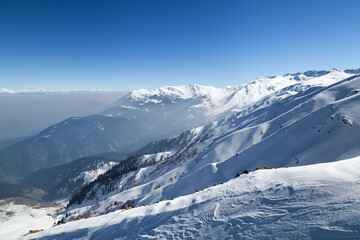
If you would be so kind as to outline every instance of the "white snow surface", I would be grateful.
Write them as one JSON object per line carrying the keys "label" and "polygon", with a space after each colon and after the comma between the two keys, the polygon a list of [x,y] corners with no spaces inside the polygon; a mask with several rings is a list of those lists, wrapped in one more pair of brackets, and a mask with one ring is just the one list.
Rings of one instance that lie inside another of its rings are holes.
{"label": "white snow surface", "polygon": [[83,185],[85,185],[85,184],[93,181],[100,175],[104,173],[110,169],[118,163],[115,162],[109,162],[102,165],[96,169],[95,170],[85,171],[83,172],[74,179],[74,181],[78,181],[77,180],[82,178],[84,181]]}
{"label": "white snow surface", "polygon": [[[31,230],[38,230],[42,229],[49,228],[54,224],[54,217],[51,215],[55,215],[56,210],[59,209],[59,206],[55,207],[42,207],[34,206],[30,207],[25,205],[18,204],[14,204],[14,202],[6,203],[5,204],[5,200],[0,200],[0,239],[5,240],[11,240],[19,238],[26,234]],[[11,216],[7,216],[6,212],[11,213]]]}
{"label": "white snow surface", "polygon": [[298,167],[261,170],[242,175],[225,183],[205,189],[193,194],[176,198],[172,200],[165,200],[149,206],[143,206],[128,210],[117,211],[101,216],[69,223],[47,229],[42,232],[24,237],[24,239],[275,239],[360,239],[360,225],[358,220],[360,216],[360,157],[350,159],[336,162],[319,164]]}

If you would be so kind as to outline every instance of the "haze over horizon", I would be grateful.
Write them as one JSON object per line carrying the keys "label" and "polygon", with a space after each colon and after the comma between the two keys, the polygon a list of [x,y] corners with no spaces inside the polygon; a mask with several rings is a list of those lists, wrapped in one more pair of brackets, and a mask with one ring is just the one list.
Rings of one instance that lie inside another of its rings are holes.
{"label": "haze over horizon", "polygon": [[225,3],[221,1],[110,1],[93,1],[53,1],[49,2],[31,1],[0,1],[0,8],[0,71],[0,89],[4,88],[13,90],[42,88],[47,89],[122,89],[155,88],[166,85],[184,85],[194,83],[219,87],[242,84],[261,76],[279,75],[314,69],[318,70],[358,68],[360,64],[357,58],[360,52],[358,41],[360,34],[356,29],[360,20],[357,10],[360,5],[359,1],[229,1]]}

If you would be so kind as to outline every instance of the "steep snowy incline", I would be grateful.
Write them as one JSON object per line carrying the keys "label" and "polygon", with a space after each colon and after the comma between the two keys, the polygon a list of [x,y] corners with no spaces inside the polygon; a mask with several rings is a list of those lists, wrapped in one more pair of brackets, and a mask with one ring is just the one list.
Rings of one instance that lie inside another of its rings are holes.
{"label": "steep snowy incline", "polygon": [[[192,158],[179,168],[187,174],[173,184],[166,185],[161,192],[163,198],[171,198],[180,194],[195,192],[199,187],[203,188],[212,184],[226,181],[242,171],[265,167],[273,167],[303,165],[340,160],[360,155],[360,146],[359,142],[360,130],[360,111],[359,107],[360,97],[359,91],[360,87],[360,78],[350,79],[319,90],[313,89],[291,96],[262,108],[257,109],[249,114],[234,116],[215,129],[213,139],[203,143],[204,147],[197,146],[199,154]],[[197,182],[197,186],[193,186],[193,182]],[[198,149],[204,148],[204,152]]]}
{"label": "steep snowy incline", "polygon": [[360,171],[360,157],[355,158],[336,162],[296,167],[265,170],[259,170],[242,175],[225,183],[202,190],[196,193],[171,200],[165,200],[149,206],[144,206],[128,210],[117,211],[98,217],[68,223],[47,229],[42,232],[24,237],[26,239],[94,239],[199,239],[271,239],[275,237],[283,239],[360,239],[360,226],[358,220],[360,216]]}

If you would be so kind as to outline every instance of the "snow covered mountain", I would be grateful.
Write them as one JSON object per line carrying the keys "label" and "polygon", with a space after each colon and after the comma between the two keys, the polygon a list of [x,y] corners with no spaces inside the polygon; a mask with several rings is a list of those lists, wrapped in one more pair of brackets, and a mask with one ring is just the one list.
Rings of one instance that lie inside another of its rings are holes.
{"label": "snow covered mountain", "polygon": [[358,141],[360,134],[360,110],[358,106],[360,99],[360,77],[355,76],[326,87],[314,87],[298,92],[292,90],[297,89],[303,85],[295,85],[277,92],[261,100],[249,108],[212,124],[197,128],[180,135],[176,140],[180,143],[171,151],[161,152],[141,156],[129,162],[123,161],[114,169],[110,171],[92,183],[91,187],[85,188],[80,194],[73,197],[70,204],[87,202],[91,205],[94,199],[99,200],[110,197],[106,194],[102,196],[103,192],[110,192],[111,196],[110,202],[116,199],[135,200],[138,205],[149,204],[164,198],[169,199],[226,181],[245,170],[253,170],[257,168],[305,165],[340,160],[360,155],[360,145]]}
{"label": "snow covered mountain", "polygon": [[[121,161],[111,169],[87,184],[71,198],[68,209],[56,215],[55,222],[64,223],[25,238],[55,239],[86,238],[96,239],[111,238],[208,238],[212,239],[237,238],[263,238],[275,234],[284,238],[294,237],[305,239],[324,237],[347,238],[357,239],[360,235],[360,229],[357,223],[360,213],[358,205],[360,176],[358,172],[360,151],[360,106],[360,76],[332,70],[328,72],[309,72],[302,74],[307,80],[297,80],[295,75],[290,75],[295,83],[275,90],[250,104],[232,107],[227,102],[208,104],[202,100],[195,109],[206,109],[210,120],[221,107],[221,113],[238,109],[236,113],[206,125],[186,131],[175,137],[149,143],[139,155]],[[146,113],[146,107],[164,102],[149,101],[155,97],[164,100],[160,93],[141,93],[143,104],[135,109],[134,96],[130,94],[119,103],[131,112],[138,114],[135,119]],[[115,118],[121,108],[114,106],[108,118]],[[186,93],[177,93],[184,101]],[[167,92],[166,96],[178,99]],[[283,79],[278,76],[269,79]]]}
{"label": "snow covered mountain", "polygon": [[112,168],[117,163],[113,160],[101,157],[86,157],[74,161],[70,163],[49,168],[42,169],[34,172],[25,177],[20,183],[26,186],[44,190],[46,194],[42,199],[49,201],[69,198],[68,197],[72,194],[77,191],[84,185],[96,179],[100,175]]}
{"label": "snow covered mountain", "polygon": [[[42,199],[48,201],[52,201],[62,199],[67,199],[80,190],[84,185],[93,181],[112,167],[122,161],[130,157],[165,151],[172,149],[180,143],[181,137],[152,142],[137,150],[129,153],[103,153],[88,157],[78,159],[66,164],[60,165],[54,167],[41,169],[33,172],[19,182],[25,186],[43,190],[45,194]],[[13,186],[11,183],[7,185]],[[181,135],[187,135],[185,133]]]}
{"label": "snow covered mountain", "polygon": [[190,128],[196,127],[221,118],[248,107],[253,103],[277,91],[293,85],[301,86],[290,90],[295,91],[304,90],[312,86],[325,86],[353,75],[347,71],[329,70],[331,71],[311,71],[303,73],[289,74],[283,76],[265,77],[257,79],[247,84],[235,87],[217,88],[193,85],[174,87],[165,87],[153,90],[135,90],[118,100],[115,105],[98,115],[76,118],[71,118],[47,128],[35,136],[0,150],[0,180],[13,182],[19,180],[32,172],[40,169],[68,163],[76,159],[104,152],[131,152],[145,145],[151,141],[172,136]]}
{"label": "snow covered mountain", "polygon": [[[57,220],[68,223],[47,230],[35,236],[42,239],[79,237],[104,238],[124,238],[180,237],[239,238],[239,232],[243,238],[261,238],[276,234],[285,238],[292,236],[306,239],[323,237],[348,238],[357,239],[360,235],[360,229],[357,223],[360,212],[357,200],[360,196],[357,186],[360,182],[359,166],[360,146],[359,142],[360,130],[360,76],[356,75],[330,85],[307,87],[300,83],[282,89],[271,94],[245,109],[222,120],[185,132],[177,137],[163,141],[178,143],[165,151],[152,154],[147,154],[123,161],[94,181],[84,187],[82,191],[73,196],[66,211],[58,216]],[[132,232],[125,229],[137,229]]]}
{"label": "snow covered mountain", "polygon": [[[329,71],[308,71],[304,73],[289,74],[270,77],[262,77],[246,84],[231,87],[219,88],[194,84],[174,87],[163,87],[153,90],[142,89],[133,91],[117,101],[113,107],[102,113],[109,116],[123,116],[125,108],[130,110],[125,113],[131,112],[130,117],[137,118],[139,114],[144,113],[149,115],[154,113],[162,115],[161,112],[165,112],[170,116],[172,111],[179,111],[178,107],[180,106],[181,113],[187,115],[185,119],[195,119],[202,124],[208,120],[215,120],[228,115],[232,112],[236,112],[270,94],[289,86],[300,83],[307,86],[326,86],[355,74],[355,70],[339,71],[334,69]],[[171,105],[176,105],[177,109],[172,109]],[[159,107],[154,109],[154,105]]]}

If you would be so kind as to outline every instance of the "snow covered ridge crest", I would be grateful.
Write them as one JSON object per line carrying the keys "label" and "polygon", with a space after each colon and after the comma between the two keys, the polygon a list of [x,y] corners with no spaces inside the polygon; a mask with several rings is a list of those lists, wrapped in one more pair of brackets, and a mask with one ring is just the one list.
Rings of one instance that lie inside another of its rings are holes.
{"label": "snow covered ridge crest", "polygon": [[132,91],[128,94],[135,100],[138,100],[150,98],[161,97],[167,96],[172,99],[180,98],[185,99],[203,96],[225,95],[229,92],[235,92],[249,85],[259,84],[259,83],[263,84],[267,82],[267,84],[274,84],[280,83],[284,81],[289,81],[292,83],[305,81],[310,79],[324,76],[330,74],[338,76],[342,75],[347,76],[360,73],[360,68],[358,69],[350,69],[343,71],[332,69],[328,71],[324,70],[320,71],[313,70],[307,71],[303,73],[297,73],[291,74],[279,75],[268,77],[261,77],[249,83],[244,84],[237,86],[230,86],[223,88],[217,88],[210,86],[203,86],[198,84],[194,84],[179,86],[166,86],[155,89],[154,90],[142,89]]}
{"label": "snow covered ridge crest", "polygon": [[[197,84],[191,84],[189,85],[179,86],[175,87],[171,86],[166,86],[153,90],[142,89],[131,91],[131,94],[134,99],[141,98],[145,96],[158,95],[167,95],[180,97],[185,99],[190,97],[207,95],[211,91],[212,91],[218,88],[202,86]],[[0,93],[8,94],[25,93],[62,93],[85,92],[104,92],[123,91],[127,90],[113,89],[48,89],[44,88],[24,89],[20,89],[16,90],[5,88],[1,88]],[[299,73],[280,75],[273,76],[267,77],[261,77],[258,79],[273,79],[280,76],[293,78],[298,80],[302,79],[309,78],[319,77],[328,74],[332,71],[342,72],[348,74],[360,74],[360,68],[357,69],[349,69],[342,71],[334,69],[328,70],[330,71],[324,70],[318,71],[314,70],[310,70],[303,73]],[[224,89],[237,89],[241,86],[225,87]]]}
{"label": "snow covered ridge crest", "polygon": [[[123,111],[144,112],[155,111],[155,109],[160,109],[157,111],[172,111],[171,106],[177,106],[182,109],[187,118],[196,120],[200,125],[205,123],[203,116],[205,115],[207,120],[214,121],[249,106],[260,99],[287,87],[297,84],[304,86],[327,86],[336,82],[342,80],[355,74],[359,70],[353,70],[339,71],[334,69],[327,71],[308,71],[304,73],[289,74],[270,77],[261,77],[243,85],[220,88],[195,84],[179,86],[166,86],[151,90],[143,89],[135,90],[130,92],[125,96],[117,101],[109,110],[102,112],[107,116],[123,116]],[[134,115],[134,119],[140,116]]]}

